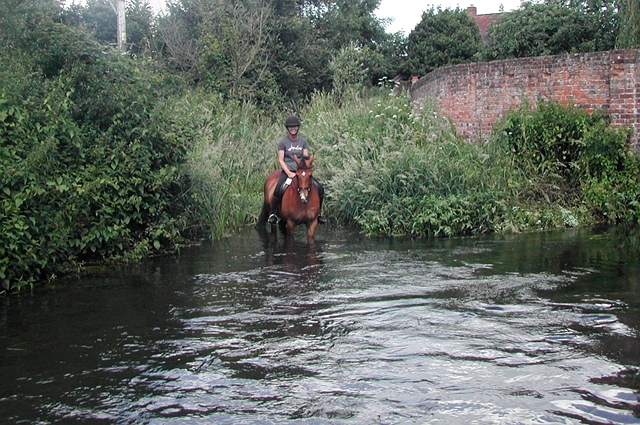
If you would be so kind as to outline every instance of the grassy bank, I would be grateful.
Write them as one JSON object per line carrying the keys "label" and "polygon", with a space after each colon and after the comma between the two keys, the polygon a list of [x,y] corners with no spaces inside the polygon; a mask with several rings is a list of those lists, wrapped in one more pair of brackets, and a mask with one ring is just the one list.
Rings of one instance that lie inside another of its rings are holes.
{"label": "grassy bank", "polygon": [[[307,137],[316,156],[314,174],[327,186],[325,212],[337,218],[340,223],[357,226],[366,235],[432,237],[500,232],[516,232],[591,225],[597,223],[637,222],[639,215],[638,158],[625,146],[626,130],[610,128],[602,116],[588,114],[577,108],[544,103],[535,112],[525,105],[512,113],[500,124],[493,139],[475,145],[459,139],[449,121],[427,106],[417,112],[405,94],[394,94],[388,87],[365,92],[352,92],[338,96],[319,94],[299,114],[303,122],[301,133]],[[248,106],[225,107],[199,103],[202,108],[196,119],[199,137],[187,164],[194,183],[193,197],[197,201],[199,222],[210,226],[210,233],[214,238],[223,236],[255,220],[261,201],[262,182],[267,173],[276,168],[275,144],[284,133],[280,117],[264,117]]]}

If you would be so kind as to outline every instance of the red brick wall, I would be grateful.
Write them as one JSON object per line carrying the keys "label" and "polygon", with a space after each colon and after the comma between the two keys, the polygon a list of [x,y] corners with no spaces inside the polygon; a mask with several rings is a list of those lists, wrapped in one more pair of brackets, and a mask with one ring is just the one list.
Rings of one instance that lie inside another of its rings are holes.
{"label": "red brick wall", "polygon": [[434,102],[438,113],[451,118],[459,134],[472,141],[487,139],[495,122],[503,118],[508,111],[519,106],[526,97],[534,105],[540,98],[556,100],[564,104],[571,102],[588,110],[603,109],[609,114],[613,125],[630,127],[633,131],[631,143],[640,150],[640,50],[620,50],[588,53],[526,58],[479,63],[465,64],[439,69],[423,77],[410,87],[411,98],[417,103]]}

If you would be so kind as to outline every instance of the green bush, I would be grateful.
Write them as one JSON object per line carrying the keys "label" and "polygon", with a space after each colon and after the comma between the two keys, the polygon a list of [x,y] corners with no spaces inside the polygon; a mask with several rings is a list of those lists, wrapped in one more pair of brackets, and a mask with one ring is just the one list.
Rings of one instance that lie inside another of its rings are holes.
{"label": "green bush", "polygon": [[159,76],[147,64],[100,49],[94,44],[62,26],[45,22],[31,34],[39,40],[36,59],[31,61],[29,52],[20,57],[21,63],[15,63],[15,56],[6,51],[0,52],[0,61],[5,67],[0,75],[0,165],[2,172],[0,179],[0,280],[3,291],[18,291],[25,286],[77,268],[82,262],[105,261],[121,258],[136,258],[179,242],[182,230],[187,227],[187,197],[182,195],[189,185],[182,167],[191,136],[169,115],[163,115],[165,94]]}
{"label": "green bush", "polygon": [[338,105],[331,96],[318,95],[304,114],[310,122],[306,131],[314,135],[318,154],[318,175],[327,180],[327,209],[345,222],[357,225],[365,234],[378,235],[446,236],[492,232],[506,207],[505,200],[514,189],[502,175],[504,156],[492,157],[485,145],[476,145],[457,139],[451,123],[426,105],[422,111],[415,111],[407,95],[397,95],[385,89],[364,95],[352,94],[351,98]]}
{"label": "green bush", "polygon": [[521,171],[531,183],[526,198],[535,202],[555,204],[579,209],[586,208],[595,222],[614,223],[625,221],[639,221],[640,169],[638,157],[628,145],[628,129],[611,127],[600,112],[589,113],[572,105],[564,106],[552,101],[540,101],[535,111],[526,102],[518,109],[510,112],[503,122],[497,126],[497,140],[511,150]]}

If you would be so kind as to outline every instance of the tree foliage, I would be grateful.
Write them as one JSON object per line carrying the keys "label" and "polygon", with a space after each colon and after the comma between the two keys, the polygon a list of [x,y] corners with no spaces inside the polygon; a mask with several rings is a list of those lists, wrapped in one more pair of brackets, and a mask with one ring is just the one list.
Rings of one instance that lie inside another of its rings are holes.
{"label": "tree foliage", "polygon": [[621,11],[621,18],[620,29],[616,43],[616,48],[624,49],[635,48],[640,48],[640,3],[636,0],[622,0]]}
{"label": "tree foliage", "polygon": [[467,13],[459,8],[455,9],[436,9],[432,8],[422,13],[422,19],[409,35],[407,43],[407,60],[404,71],[411,75],[423,75],[440,67],[453,65],[471,61],[482,48],[479,30],[475,22],[469,17]]}
{"label": "tree foliage", "polygon": [[612,49],[618,32],[617,8],[612,0],[596,0],[578,1],[548,0],[542,3],[524,2],[518,10],[506,13],[489,28],[489,42],[482,57],[486,60],[538,56],[605,50]]}
{"label": "tree foliage", "polygon": [[[159,32],[165,47],[163,53],[167,61],[187,73],[193,84],[212,88],[231,98],[249,99],[264,104],[271,104],[285,96],[295,102],[308,98],[314,91],[330,89],[332,80],[329,64],[335,52],[351,43],[377,51],[391,42],[374,12],[380,1],[373,0],[345,1],[244,0],[234,1],[174,0],[168,4],[168,13],[159,21]],[[385,61],[381,55],[378,60]]]}

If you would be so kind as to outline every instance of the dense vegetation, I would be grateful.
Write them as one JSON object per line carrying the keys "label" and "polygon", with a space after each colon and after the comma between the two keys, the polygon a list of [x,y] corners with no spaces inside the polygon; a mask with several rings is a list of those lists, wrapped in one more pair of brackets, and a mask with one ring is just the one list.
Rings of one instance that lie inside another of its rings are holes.
{"label": "dense vegetation", "polygon": [[571,2],[551,1],[540,3],[523,3],[521,8],[506,14],[489,28],[489,43],[479,56],[485,60],[501,59],[606,50],[612,50],[616,45],[616,39],[619,33],[619,14],[615,2],[610,0],[596,0],[581,2]]}
{"label": "dense vegetation", "polygon": [[32,283],[36,279],[76,267],[79,260],[88,261],[143,254],[166,243],[173,243],[184,227],[186,205],[181,193],[188,188],[183,166],[190,139],[190,128],[163,111],[168,107],[162,100],[169,95],[158,73],[151,72],[146,64],[103,53],[102,48],[75,30],[60,24],[47,22],[30,32],[27,47],[0,53],[0,85],[0,158],[2,194],[0,198],[0,275],[5,289]]}
{"label": "dense vegetation", "polygon": [[[263,178],[276,167],[275,142],[283,134],[282,117],[293,111],[303,118],[302,130],[317,155],[316,174],[327,186],[326,212],[345,225],[355,225],[367,234],[426,237],[495,232],[513,232],[604,223],[639,222],[638,158],[626,146],[626,129],[610,129],[604,116],[545,102],[534,111],[525,106],[504,118],[493,139],[474,146],[457,139],[449,122],[428,108],[415,112],[406,94],[394,90],[388,78],[407,66],[403,37],[384,33],[381,22],[373,16],[377,1],[329,1],[219,2],[183,0],[170,1],[168,14],[155,18],[144,0],[128,2],[133,44],[127,55],[115,51],[105,2],[92,0],[82,7],[61,8],[54,0],[10,0],[0,3],[0,192],[0,292],[14,292],[90,264],[133,259],[169,251],[203,237],[222,238],[255,221],[260,206]],[[463,62],[479,47],[470,22],[458,11],[442,13],[463,38],[469,33],[472,49],[465,52]],[[447,42],[423,25],[419,33]],[[457,64],[461,60],[433,53],[439,60]],[[263,34],[247,43],[247,34]],[[424,15],[435,22],[439,14]]]}
{"label": "dense vegetation", "polygon": [[407,69],[411,75],[424,75],[440,67],[454,65],[461,63],[469,62],[481,51],[482,47],[479,30],[475,22],[464,10],[436,9],[432,7],[423,13],[421,21],[408,36],[407,49]]}

